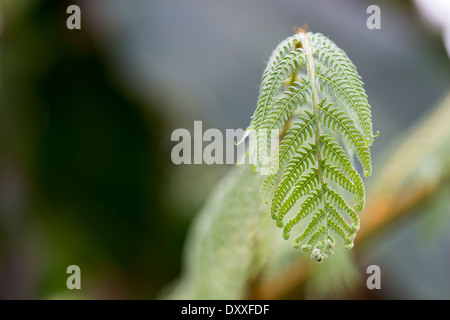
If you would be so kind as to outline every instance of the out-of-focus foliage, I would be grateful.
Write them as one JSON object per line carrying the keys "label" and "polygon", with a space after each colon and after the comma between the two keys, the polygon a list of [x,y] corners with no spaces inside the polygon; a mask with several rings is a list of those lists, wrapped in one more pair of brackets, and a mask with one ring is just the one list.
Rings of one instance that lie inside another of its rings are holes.
{"label": "out-of-focus foliage", "polygon": [[[187,219],[174,220],[174,208],[169,206],[164,187],[169,179],[166,168],[171,165],[169,150],[159,147],[169,122],[150,107],[144,106],[117,87],[117,81],[109,76],[102,56],[87,30],[71,31],[65,28],[67,2],[50,1],[7,1],[1,3],[3,22],[1,38],[0,171],[1,208],[0,217],[0,298],[48,298],[60,293],[71,298],[96,298],[153,297],[162,284],[173,278],[178,271],[180,251]],[[68,291],[65,284],[66,268],[71,264],[79,265],[82,272],[82,291]]]}
{"label": "out-of-focus foliage", "polygon": [[189,233],[186,246],[185,259],[185,267],[183,271],[181,280],[175,286],[172,292],[167,292],[164,298],[181,299],[234,299],[238,297],[245,297],[248,293],[248,285],[256,276],[266,262],[275,234],[267,214],[267,207],[260,201],[258,185],[261,181],[261,176],[255,173],[249,165],[237,167],[224,178],[213,191],[205,206],[195,219],[194,224]]}

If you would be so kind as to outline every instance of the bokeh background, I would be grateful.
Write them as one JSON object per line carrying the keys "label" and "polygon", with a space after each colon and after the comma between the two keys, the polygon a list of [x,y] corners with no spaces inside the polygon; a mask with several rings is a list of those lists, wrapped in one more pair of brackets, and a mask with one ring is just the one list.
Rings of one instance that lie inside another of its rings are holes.
{"label": "bokeh background", "polygon": [[[178,128],[193,129],[193,120],[203,120],[203,128],[245,129],[255,108],[261,75],[269,55],[280,41],[293,33],[296,26],[308,25],[309,30],[323,33],[345,50],[363,78],[373,111],[374,129],[381,132],[372,149],[375,158],[383,153],[393,139],[399,136],[432,108],[450,88],[450,63],[444,40],[449,31],[450,12],[426,7],[425,1],[299,0],[171,0],[167,1],[145,0],[28,1],[0,0],[0,299],[152,299],[178,276],[182,267],[183,243],[192,219],[202,207],[211,189],[232,165],[173,165],[169,154],[175,143],[170,141],[171,132]],[[439,225],[443,226],[433,246],[423,246],[420,236],[423,224],[413,215],[397,224],[371,248],[361,263],[382,265],[383,289],[374,296],[361,294],[358,298],[403,299],[450,299],[450,241],[446,226],[450,226],[449,205],[442,205]],[[72,292],[66,288],[66,267],[73,264],[81,266],[82,290]],[[68,30],[66,9],[72,3],[81,7],[81,30]],[[381,9],[381,30],[368,30],[366,7],[376,3]],[[379,160],[374,167],[374,173],[383,163]]]}

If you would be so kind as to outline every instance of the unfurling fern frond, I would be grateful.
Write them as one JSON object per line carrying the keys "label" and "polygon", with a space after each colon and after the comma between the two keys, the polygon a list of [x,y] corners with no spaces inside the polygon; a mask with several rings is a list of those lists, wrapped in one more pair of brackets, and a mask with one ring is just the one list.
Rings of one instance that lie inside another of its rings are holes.
{"label": "unfurling fern frond", "polygon": [[[355,154],[361,165],[365,176],[370,176],[372,171],[370,148],[374,138],[372,131],[371,109],[356,68],[344,52],[322,34],[307,33],[303,31],[286,39],[274,51],[264,72],[258,103],[249,128],[256,145],[255,168],[259,170],[273,140],[261,133],[276,129],[281,130],[279,148],[273,157],[277,157],[279,168],[265,177],[260,190],[261,196],[265,200],[271,195],[271,214],[278,227],[283,228],[283,236],[286,240],[295,228],[299,234],[294,241],[294,247],[309,251],[313,260],[321,262],[331,255],[336,245],[335,237],[342,239],[344,248],[350,249],[359,227],[359,213],[364,207],[365,192],[362,178],[350,159]],[[351,151],[351,156],[343,150]]]}

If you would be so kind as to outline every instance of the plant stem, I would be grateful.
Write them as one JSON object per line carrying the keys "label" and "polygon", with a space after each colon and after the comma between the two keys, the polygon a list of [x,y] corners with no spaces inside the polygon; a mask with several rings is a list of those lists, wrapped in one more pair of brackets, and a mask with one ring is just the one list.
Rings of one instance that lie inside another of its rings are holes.
{"label": "plant stem", "polygon": [[[325,211],[325,205],[323,191],[324,193],[324,182],[322,170],[321,166],[322,162],[322,157],[320,149],[320,142],[321,132],[319,114],[319,102],[315,77],[314,57],[312,51],[310,41],[306,32],[304,31],[301,33],[303,46],[306,52],[306,59],[308,78],[309,78],[312,95],[311,99],[312,103],[312,107],[315,125],[315,142],[317,161],[318,159],[317,167],[318,173],[321,202],[323,206],[323,210]],[[326,226],[327,236],[328,239],[328,223]]]}

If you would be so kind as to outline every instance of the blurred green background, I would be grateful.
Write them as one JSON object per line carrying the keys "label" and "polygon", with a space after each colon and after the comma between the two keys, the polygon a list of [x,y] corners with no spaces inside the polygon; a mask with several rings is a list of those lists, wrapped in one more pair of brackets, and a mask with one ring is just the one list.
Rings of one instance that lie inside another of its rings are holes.
{"label": "blurred green background", "polygon": [[[226,1],[189,0],[156,1],[96,0],[84,1],[0,0],[0,299],[41,299],[64,298],[99,299],[152,299],[180,274],[184,238],[191,220],[203,205],[211,189],[232,166],[173,165],[170,158],[172,131],[177,128],[193,129],[193,120],[203,120],[203,128],[246,128],[255,107],[260,79],[268,57],[278,42],[293,33],[293,28],[308,23],[310,31],[323,33],[345,50],[362,75],[373,111],[374,129],[382,132],[373,147],[375,156],[382,153],[390,142],[434,106],[450,87],[450,63],[439,29],[433,28],[410,1],[308,0]],[[450,240],[446,235],[438,248],[441,254],[418,265],[408,258],[418,255],[414,249],[402,251],[414,235],[413,222],[398,226],[398,237],[386,238],[368,260],[384,266],[387,287],[376,298],[450,298],[450,282],[445,270],[450,270]],[[66,268],[73,264],[81,266],[82,291],[71,291],[66,288]],[[368,30],[366,8],[371,4],[380,5],[382,15],[381,30]],[[81,7],[81,30],[68,30],[66,9],[72,3]]]}

